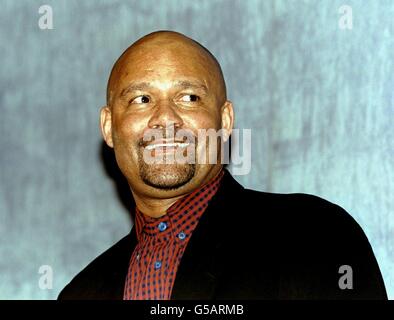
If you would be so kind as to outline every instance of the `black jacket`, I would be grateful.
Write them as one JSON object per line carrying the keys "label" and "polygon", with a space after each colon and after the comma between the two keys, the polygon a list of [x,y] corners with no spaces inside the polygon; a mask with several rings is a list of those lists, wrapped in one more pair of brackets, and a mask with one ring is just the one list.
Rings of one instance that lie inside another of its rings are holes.
{"label": "black jacket", "polygon": [[[236,182],[230,174],[226,172],[220,188],[209,204],[190,240],[181,261],[173,288],[171,299],[387,299],[385,288],[379,268],[370,245],[362,229],[348,213],[340,207],[318,197],[305,194],[277,194],[261,192],[246,189]],[[68,284],[59,295],[59,299],[122,299],[126,275],[130,258],[136,243],[135,227],[129,234],[93,261]],[[341,289],[339,285],[341,276],[350,277],[349,269],[343,274],[339,272],[339,268],[344,265],[351,266],[352,280],[344,281],[353,289]]]}

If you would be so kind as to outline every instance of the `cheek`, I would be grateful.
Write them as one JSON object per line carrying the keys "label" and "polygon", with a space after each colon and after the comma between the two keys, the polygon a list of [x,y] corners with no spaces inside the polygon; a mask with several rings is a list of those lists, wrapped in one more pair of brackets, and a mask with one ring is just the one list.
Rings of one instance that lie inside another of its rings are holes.
{"label": "cheek", "polygon": [[138,167],[138,142],[144,128],[142,119],[132,116],[119,115],[119,116],[113,118],[113,132],[114,150],[118,165],[123,174],[128,178],[136,176],[136,170]]}
{"label": "cheek", "polygon": [[194,114],[193,116],[185,118],[185,127],[192,129],[194,131],[201,129],[214,129],[219,130],[221,127],[221,119],[219,114],[209,113],[203,113],[199,114]]}
{"label": "cheek", "polygon": [[212,113],[204,114],[196,115],[188,120],[185,126],[193,131],[198,140],[197,153],[198,154],[197,159],[203,163],[216,163],[217,153],[220,147],[217,140],[211,131],[200,131],[203,129],[207,130],[210,129],[214,129],[217,133],[221,128],[221,119],[219,116]]}
{"label": "cheek", "polygon": [[145,120],[130,116],[119,116],[114,119],[113,128],[114,144],[120,147],[125,146],[128,148],[133,148],[137,145],[138,141],[142,134],[145,126]]}

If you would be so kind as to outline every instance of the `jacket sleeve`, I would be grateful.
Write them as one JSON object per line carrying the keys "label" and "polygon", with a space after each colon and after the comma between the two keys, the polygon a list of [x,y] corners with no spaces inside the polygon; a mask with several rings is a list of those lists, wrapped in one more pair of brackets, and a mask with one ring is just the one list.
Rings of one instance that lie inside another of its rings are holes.
{"label": "jacket sleeve", "polygon": [[342,262],[338,267],[338,285],[344,298],[355,299],[387,299],[387,296],[383,279],[376,259],[372,248],[366,235],[358,223],[343,209],[336,205],[332,205],[342,217],[342,227],[338,227],[338,233],[333,234],[338,238],[334,242],[339,249],[338,259]]}
{"label": "jacket sleeve", "polygon": [[298,299],[337,299],[341,300],[354,299],[387,299],[386,292],[382,276],[371,246],[364,232],[357,222],[341,207],[318,197],[304,194],[293,195],[292,208],[287,211],[292,213],[286,216],[287,222],[284,232],[285,236],[281,246],[281,274],[279,296],[283,298]]}

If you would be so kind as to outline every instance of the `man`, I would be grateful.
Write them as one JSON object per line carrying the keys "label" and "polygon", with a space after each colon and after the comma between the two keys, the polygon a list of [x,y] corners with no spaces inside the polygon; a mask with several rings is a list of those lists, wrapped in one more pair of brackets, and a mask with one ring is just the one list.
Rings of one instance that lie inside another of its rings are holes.
{"label": "man", "polygon": [[[173,138],[168,128],[172,127],[173,133],[186,129],[195,138],[201,129],[224,130],[223,141],[227,140],[232,129],[234,120],[232,103],[227,100],[225,84],[220,65],[209,51],[193,40],[179,33],[161,31],[147,35],[130,46],[115,63],[108,82],[107,106],[101,109],[101,129],[106,143],[114,149],[117,162],[129,185],[136,204],[135,213],[135,226],[128,235],[93,261],[68,284],[59,295],[60,299],[315,299],[386,299],[386,294],[379,268],[369,243],[361,228],[342,208],[315,196],[304,194],[275,194],[248,190],[239,185],[223,167],[221,162],[165,162],[149,161],[149,156],[169,159],[175,154],[186,156],[213,152],[203,139],[188,140]],[[163,134],[161,138],[145,139],[152,134],[152,130]],[[216,152],[218,157],[223,150],[219,147]]]}

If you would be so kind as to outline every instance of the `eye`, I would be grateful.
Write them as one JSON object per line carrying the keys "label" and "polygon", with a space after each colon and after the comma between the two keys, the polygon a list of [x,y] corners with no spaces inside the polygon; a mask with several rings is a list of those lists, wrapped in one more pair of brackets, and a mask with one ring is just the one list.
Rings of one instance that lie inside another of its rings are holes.
{"label": "eye", "polygon": [[130,100],[129,103],[143,104],[147,103],[151,102],[150,101],[149,97],[145,95],[140,95],[142,96],[139,96],[135,98]]}
{"label": "eye", "polygon": [[180,101],[185,102],[195,102],[199,100],[200,99],[197,95],[193,94],[185,94],[187,95],[183,95],[180,99]]}

